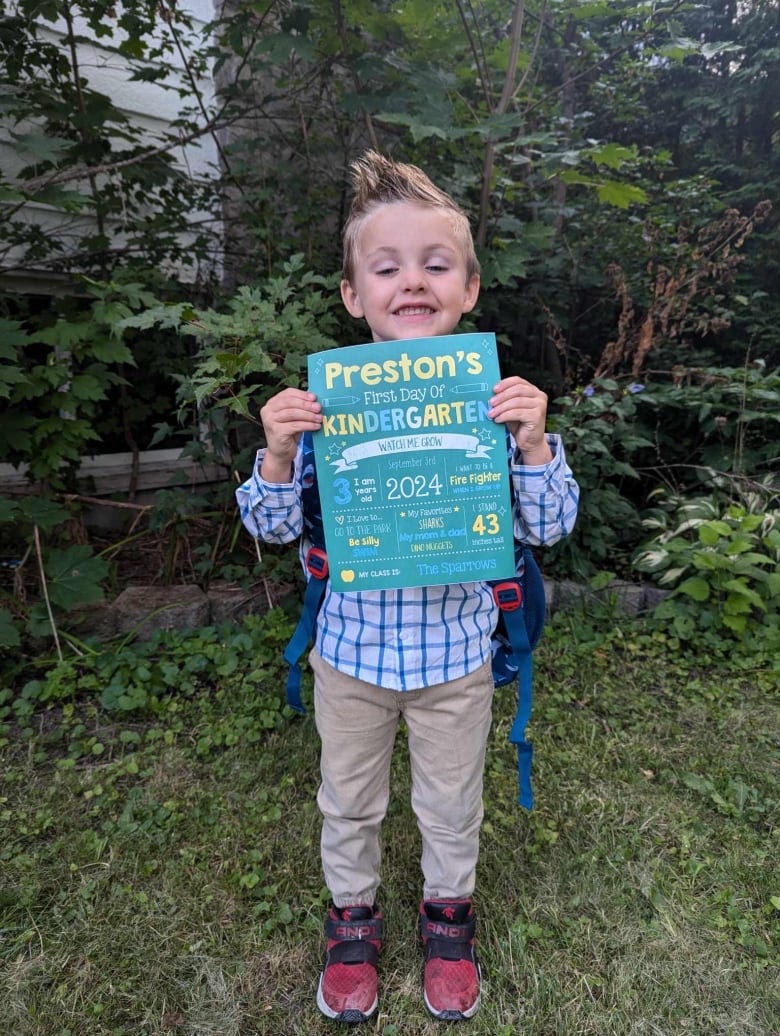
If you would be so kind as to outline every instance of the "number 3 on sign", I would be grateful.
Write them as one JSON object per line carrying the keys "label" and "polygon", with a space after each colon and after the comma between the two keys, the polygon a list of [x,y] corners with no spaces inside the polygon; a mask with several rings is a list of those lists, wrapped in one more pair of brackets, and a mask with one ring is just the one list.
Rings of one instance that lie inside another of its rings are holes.
{"label": "number 3 on sign", "polygon": [[489,513],[485,515],[478,514],[472,526],[472,531],[480,536],[488,535],[492,536],[498,534],[500,530],[500,526],[498,516],[494,513]]}

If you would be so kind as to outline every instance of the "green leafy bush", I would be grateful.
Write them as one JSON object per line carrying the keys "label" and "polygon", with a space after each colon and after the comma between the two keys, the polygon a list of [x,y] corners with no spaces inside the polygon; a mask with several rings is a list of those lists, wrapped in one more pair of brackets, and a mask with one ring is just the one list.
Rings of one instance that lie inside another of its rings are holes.
{"label": "green leafy bush", "polygon": [[653,576],[661,587],[672,589],[670,595],[655,610],[656,619],[670,623],[676,635],[686,642],[700,636],[715,645],[723,638],[756,644],[762,651],[780,646],[780,498],[777,485],[766,484],[743,496],[742,502],[722,505],[714,498],[685,499],[663,494],[658,505],[643,521],[644,527],[657,533],[635,556],[635,570]]}
{"label": "green leafy bush", "polygon": [[[257,740],[266,731],[280,727],[289,715],[279,683],[278,668],[293,626],[280,609],[274,609],[262,616],[248,615],[239,623],[193,630],[157,630],[149,640],[107,645],[55,663],[51,658],[27,668],[28,680],[21,673],[14,682],[22,685],[16,693],[9,687],[0,689],[0,745],[3,741],[3,723],[10,724],[25,737],[33,737],[34,729],[43,723],[49,731],[52,742],[69,741],[69,755],[98,754],[85,717],[115,717],[117,722],[149,723],[161,721],[172,722],[188,707],[187,703],[211,689],[213,696],[200,697],[199,754],[206,754],[239,739]],[[230,694],[239,695],[249,703],[245,713],[235,713],[230,706]],[[44,724],[43,713],[50,713]]]}
{"label": "green leafy bush", "polygon": [[610,567],[628,573],[635,550],[643,538],[643,515],[660,489],[678,498],[714,495],[723,502],[733,499],[739,479],[759,480],[772,470],[776,460],[777,427],[780,420],[780,371],[766,371],[760,362],[740,368],[675,368],[672,372],[649,375],[645,384],[600,378],[577,394],[558,400],[549,425],[563,436],[568,459],[581,488],[579,518],[573,534],[551,551],[557,569],[585,579],[607,559]]}
{"label": "green leafy bush", "polygon": [[639,506],[628,485],[638,483],[637,459],[653,447],[653,441],[638,420],[638,400],[633,385],[625,388],[611,378],[589,387],[578,397],[568,397],[559,401],[560,411],[553,416],[549,427],[562,435],[568,460],[581,489],[578,521],[573,534],[554,549],[554,557],[575,576],[586,577],[609,558],[611,565],[635,543],[641,528]]}
{"label": "green leafy bush", "polygon": [[179,398],[182,405],[196,404],[204,417],[210,410],[223,408],[254,421],[258,407],[270,395],[289,385],[300,386],[305,379],[307,355],[337,346],[338,318],[341,308],[336,279],[322,277],[304,269],[303,256],[295,255],[283,264],[280,274],[255,287],[242,287],[218,308],[197,309],[186,303],[157,303],[122,321],[121,328],[171,327],[200,344],[192,376],[180,376]]}

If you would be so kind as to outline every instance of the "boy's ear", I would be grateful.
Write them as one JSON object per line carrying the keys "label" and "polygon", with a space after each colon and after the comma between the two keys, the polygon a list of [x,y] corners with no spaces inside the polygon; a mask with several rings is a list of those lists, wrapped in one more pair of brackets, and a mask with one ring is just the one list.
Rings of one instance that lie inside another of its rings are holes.
{"label": "boy's ear", "polygon": [[365,313],[357,293],[350,282],[346,279],[342,279],[340,286],[341,297],[346,309],[353,318],[360,318],[364,317]]}
{"label": "boy's ear", "polygon": [[480,278],[479,274],[474,274],[467,283],[463,307],[463,313],[469,313],[474,307],[478,298],[480,286]]}

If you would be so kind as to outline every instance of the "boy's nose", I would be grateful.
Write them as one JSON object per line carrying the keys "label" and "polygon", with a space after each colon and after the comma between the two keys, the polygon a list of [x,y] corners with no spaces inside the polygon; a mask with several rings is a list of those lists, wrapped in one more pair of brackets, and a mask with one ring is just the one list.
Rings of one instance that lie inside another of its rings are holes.
{"label": "boy's nose", "polygon": [[424,290],[426,283],[425,269],[421,268],[413,268],[404,269],[403,290],[408,291],[417,291]]}

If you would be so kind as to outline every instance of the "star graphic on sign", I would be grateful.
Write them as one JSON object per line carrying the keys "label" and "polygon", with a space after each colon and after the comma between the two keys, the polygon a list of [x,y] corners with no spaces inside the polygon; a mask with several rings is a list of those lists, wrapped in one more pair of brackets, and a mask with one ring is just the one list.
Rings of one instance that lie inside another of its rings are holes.
{"label": "star graphic on sign", "polygon": [[491,440],[495,446],[495,440],[490,438],[492,434],[487,428],[480,430],[479,437],[482,442]]}

